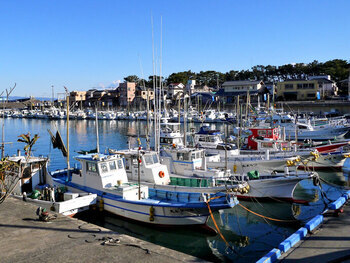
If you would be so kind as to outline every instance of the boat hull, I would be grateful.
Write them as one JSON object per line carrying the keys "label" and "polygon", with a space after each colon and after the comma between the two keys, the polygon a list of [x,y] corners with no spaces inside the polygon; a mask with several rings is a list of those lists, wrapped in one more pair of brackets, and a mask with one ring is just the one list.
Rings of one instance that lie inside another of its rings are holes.
{"label": "boat hull", "polygon": [[293,202],[305,202],[305,200],[298,200],[294,199],[293,194],[294,196],[294,191],[298,183],[302,180],[310,178],[309,176],[287,176],[285,177],[274,178],[268,179],[255,180],[251,180],[247,183],[249,183],[250,189],[248,193],[242,194],[238,193],[237,196],[240,199],[251,199],[255,198],[260,199],[276,199],[288,201]]}
{"label": "boat hull", "polygon": [[[267,160],[260,160],[253,157],[251,158],[248,156],[243,156],[242,158],[232,159],[227,162],[228,168],[233,173],[246,173],[253,170],[257,170],[260,172],[265,172],[270,173],[274,171],[283,171],[286,164],[286,159],[282,158],[278,158]],[[220,169],[225,168],[225,162],[224,161],[220,162],[207,162],[207,166],[210,168],[216,168]]]}

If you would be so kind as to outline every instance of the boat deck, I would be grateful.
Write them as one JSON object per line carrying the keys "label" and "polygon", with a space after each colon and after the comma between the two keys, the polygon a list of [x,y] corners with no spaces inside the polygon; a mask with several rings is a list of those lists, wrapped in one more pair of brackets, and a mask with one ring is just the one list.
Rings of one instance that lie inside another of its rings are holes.
{"label": "boat deck", "polygon": [[[4,203],[0,204],[0,254],[2,263],[13,262],[32,262],[45,260],[47,262],[161,262],[202,262],[198,258],[125,235],[119,234],[98,226],[90,224],[80,220],[74,219],[60,215],[55,219],[49,222],[37,221],[36,211],[37,207],[31,203],[24,202],[20,200],[10,197]],[[111,238],[114,240],[119,239],[120,243],[107,242]]]}

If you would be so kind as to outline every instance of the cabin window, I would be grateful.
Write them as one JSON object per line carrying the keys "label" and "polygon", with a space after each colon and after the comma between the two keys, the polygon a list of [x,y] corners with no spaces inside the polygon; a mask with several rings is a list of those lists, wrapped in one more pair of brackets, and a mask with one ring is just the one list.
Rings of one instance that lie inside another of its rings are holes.
{"label": "cabin window", "polygon": [[308,127],[304,126],[299,125],[298,128],[299,129],[308,129],[306,128]]}
{"label": "cabin window", "polygon": [[213,137],[209,137],[208,140],[210,142],[215,142],[215,138]]}
{"label": "cabin window", "polygon": [[201,152],[196,152],[196,158],[198,159],[202,157],[201,154]]}
{"label": "cabin window", "polygon": [[118,165],[118,169],[123,169],[123,165],[122,160],[119,160],[117,161]]}
{"label": "cabin window", "polygon": [[117,170],[116,165],[114,161],[110,161],[112,162],[109,162],[109,166],[110,170],[116,170],[116,168]]}
{"label": "cabin window", "polygon": [[102,172],[103,173],[104,173],[108,172],[108,168],[107,163],[102,163],[100,164],[100,168]]}
{"label": "cabin window", "polygon": [[258,130],[258,135],[261,136],[266,136],[266,130]]}
{"label": "cabin window", "polygon": [[184,153],[184,160],[190,160],[190,153]]}
{"label": "cabin window", "polygon": [[144,160],[146,165],[152,165],[153,163],[153,159],[151,155],[144,155]]}
{"label": "cabin window", "polygon": [[87,162],[87,170],[88,172],[92,172],[96,173],[97,171],[97,167],[96,163]]}
{"label": "cabin window", "polygon": [[177,159],[181,161],[185,159],[184,158],[183,153],[177,153]]}
{"label": "cabin window", "polygon": [[205,142],[205,138],[203,137],[199,137],[199,141],[204,142]]}
{"label": "cabin window", "polygon": [[158,157],[157,154],[154,154],[152,155],[153,159],[154,164],[155,163],[159,163]]}
{"label": "cabin window", "polygon": [[272,130],[268,130],[268,136],[272,136]]}

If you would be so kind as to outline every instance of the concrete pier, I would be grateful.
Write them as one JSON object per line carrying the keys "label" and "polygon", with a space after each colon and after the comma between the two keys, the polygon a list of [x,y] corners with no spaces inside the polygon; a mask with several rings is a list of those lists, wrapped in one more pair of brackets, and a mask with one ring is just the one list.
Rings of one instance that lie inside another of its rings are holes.
{"label": "concrete pier", "polygon": [[104,228],[90,224],[80,220],[58,215],[52,214],[52,220],[48,222],[39,221],[36,212],[37,207],[35,205],[10,197],[0,206],[0,262],[4,263],[11,262],[88,262],[94,263],[99,262],[201,262],[204,261],[189,255],[134,238],[126,235],[122,235]]}
{"label": "concrete pier", "polygon": [[348,201],[343,207],[344,212],[339,214],[339,216],[325,215],[323,224],[310,235],[300,242],[291,250],[280,258],[281,262],[350,262],[350,202]]}

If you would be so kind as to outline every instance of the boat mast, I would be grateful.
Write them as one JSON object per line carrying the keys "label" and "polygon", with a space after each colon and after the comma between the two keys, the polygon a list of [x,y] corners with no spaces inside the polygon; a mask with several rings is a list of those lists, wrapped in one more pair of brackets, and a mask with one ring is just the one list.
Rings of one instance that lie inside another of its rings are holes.
{"label": "boat mast", "polygon": [[153,20],[153,16],[151,16],[152,34],[152,55],[153,73],[153,84],[154,98],[153,102],[154,114],[153,113],[154,122],[155,136],[154,134],[155,149],[157,149],[157,131],[156,133],[157,125],[157,121],[156,123],[157,115],[157,102],[156,84],[155,73],[155,63],[154,44],[154,33]]}
{"label": "boat mast", "polygon": [[[161,19],[160,38],[160,70],[159,83],[160,81],[159,87],[160,87],[158,99],[159,99],[158,108],[159,106],[158,113],[158,126],[156,132],[157,130],[157,152],[159,155],[160,151],[160,132],[161,114],[161,107],[163,98],[162,97],[163,82],[162,79],[162,17],[161,15]],[[165,103],[164,104],[165,106]]]}
{"label": "boat mast", "polygon": [[98,154],[100,152],[99,145],[99,136],[98,121],[98,115],[97,106],[97,102],[96,100],[95,111],[95,121],[96,137],[96,150]]}
{"label": "boat mast", "polygon": [[66,104],[67,116],[67,166],[68,172],[70,168],[69,153],[69,93],[67,88],[65,87],[64,87],[66,91],[66,102],[67,106]]}

